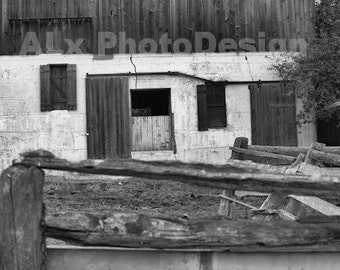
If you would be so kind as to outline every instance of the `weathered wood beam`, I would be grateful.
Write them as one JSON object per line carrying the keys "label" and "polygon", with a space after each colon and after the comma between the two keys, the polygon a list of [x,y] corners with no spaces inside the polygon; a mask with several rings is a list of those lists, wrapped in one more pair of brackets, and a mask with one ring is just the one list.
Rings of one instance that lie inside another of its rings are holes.
{"label": "weathered wood beam", "polygon": [[266,173],[253,169],[246,169],[236,168],[228,164],[222,166],[218,166],[199,164],[190,164],[178,162],[151,162],[131,160],[109,160],[96,164],[90,161],[77,163],[72,163],[68,161],[54,158],[36,158],[28,157],[14,163],[29,166],[35,166],[42,169],[58,170],[74,172],[109,175],[138,177],[157,180],[168,180],[222,189],[230,189],[262,192],[317,196],[326,198],[336,197],[340,196],[340,178],[335,176],[314,176],[290,174],[278,173]]}
{"label": "weathered wood beam", "polygon": [[285,155],[293,157],[297,157],[300,153],[307,154],[308,148],[306,147],[296,147],[276,146],[271,146],[253,145],[249,145],[248,148],[250,150],[265,152],[277,154]]}
{"label": "weathered wood beam", "polygon": [[260,171],[266,173],[270,172],[272,173],[276,172],[281,173],[286,173],[289,167],[287,166],[277,166],[265,164],[258,163],[248,160],[244,161],[232,160],[228,160],[226,163],[231,166],[235,168],[238,168],[248,170],[253,170]]}
{"label": "weathered wood beam", "polygon": [[318,166],[317,161],[312,158],[311,153],[314,151],[321,151],[321,153],[326,146],[325,144],[320,144],[322,143],[314,142],[316,143],[312,143],[306,155],[305,159],[305,163]]}
{"label": "weathered wood beam", "polygon": [[[306,247],[316,245],[330,245],[337,244],[340,239],[340,227],[338,223],[332,224],[321,224],[317,223],[301,224],[293,222],[279,222],[275,223],[259,221],[243,220],[236,221],[225,218],[214,218],[189,220],[171,217],[136,214],[113,214],[109,216],[99,215],[87,215],[72,213],[64,213],[57,215],[50,215],[46,216],[47,235],[58,239],[81,243],[85,245],[122,247],[167,249],[204,248],[217,248],[224,249],[241,248],[256,251],[256,247],[279,248],[285,248],[292,246]],[[337,249],[340,250],[340,244]]]}
{"label": "weathered wood beam", "polygon": [[297,170],[297,171],[306,175],[327,175],[340,176],[340,168],[338,167],[326,168],[322,168],[308,164],[303,162],[303,163],[300,164]]}
{"label": "weathered wood beam", "polygon": [[265,221],[276,222],[284,220],[291,221],[296,221],[298,218],[292,214],[282,209],[259,209],[255,210],[251,210],[251,214],[253,215],[253,220],[261,220]]}
{"label": "weathered wood beam", "polygon": [[242,153],[242,154],[251,156],[260,157],[264,159],[274,159],[285,162],[285,164],[290,164],[292,163],[297,159],[295,158],[287,155],[275,154],[267,152],[258,151],[254,150],[244,149],[232,147],[229,147],[229,149],[235,152]]}
{"label": "weathered wood beam", "polygon": [[[276,146],[270,146],[252,145],[248,145],[248,149],[251,150],[260,151],[265,152],[278,154],[291,156],[293,157],[297,157],[300,153],[307,154],[307,153],[309,149],[308,147],[296,147]],[[326,147],[322,150],[326,153],[329,153],[336,154],[340,155],[340,147]]]}
{"label": "weathered wood beam", "polygon": [[[219,210],[218,211],[219,215],[225,216],[231,218],[232,218],[235,207],[234,202],[230,200],[226,200],[222,198],[221,198]],[[248,138],[243,137],[239,137],[235,139],[234,146],[236,148],[247,148],[248,142]],[[232,151],[232,153],[230,159],[233,160],[244,160],[244,155],[237,152]],[[222,195],[226,197],[233,198],[231,197],[235,198],[235,190],[223,190]]]}
{"label": "weathered wood beam", "polygon": [[312,150],[310,154],[310,157],[315,160],[322,162],[326,164],[337,166],[340,166],[340,155],[336,154],[328,153],[321,152],[323,151]]}
{"label": "weathered wood beam", "polygon": [[[279,209],[280,205],[283,203],[287,196],[286,194],[271,193],[267,198],[260,207],[259,212],[253,211],[253,215],[254,215],[253,219],[256,220],[274,221],[277,220],[277,216],[273,215],[271,211]],[[268,211],[269,215],[265,215],[266,211]],[[256,215],[257,213],[261,215]],[[263,212],[260,211],[263,210]]]}
{"label": "weathered wood beam", "polygon": [[27,168],[18,166],[7,169],[3,172],[0,178],[0,270],[45,270],[43,266],[45,245],[41,223],[43,219],[43,193],[44,175],[42,171],[36,168]]}
{"label": "weathered wood beam", "polygon": [[237,204],[241,205],[245,207],[253,210],[257,210],[258,208],[255,207],[243,202],[231,197],[229,197],[225,195],[221,194],[223,195],[219,195],[219,197],[223,199],[224,200],[225,200],[236,203]]}
{"label": "weathered wood beam", "polygon": [[312,197],[300,196],[290,195],[289,198],[291,198],[309,207],[318,212],[327,216],[340,216],[340,207],[334,205],[328,202],[316,197]]}

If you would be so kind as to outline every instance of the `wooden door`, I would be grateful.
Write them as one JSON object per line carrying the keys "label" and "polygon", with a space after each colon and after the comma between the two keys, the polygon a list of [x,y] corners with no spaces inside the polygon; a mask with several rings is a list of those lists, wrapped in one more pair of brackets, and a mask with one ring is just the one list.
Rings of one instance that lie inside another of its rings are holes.
{"label": "wooden door", "polygon": [[122,78],[114,77],[90,77],[86,79],[86,103],[87,131],[88,135],[87,140],[87,146],[88,158],[92,159],[121,158],[131,158],[131,125],[129,105],[129,96],[128,79],[123,77]]}
{"label": "wooden door", "polygon": [[252,133],[252,144],[257,145],[297,146],[296,108],[295,97],[294,95],[289,95],[288,90],[283,85],[274,83],[268,84],[253,85],[249,86],[251,99],[251,111]]}

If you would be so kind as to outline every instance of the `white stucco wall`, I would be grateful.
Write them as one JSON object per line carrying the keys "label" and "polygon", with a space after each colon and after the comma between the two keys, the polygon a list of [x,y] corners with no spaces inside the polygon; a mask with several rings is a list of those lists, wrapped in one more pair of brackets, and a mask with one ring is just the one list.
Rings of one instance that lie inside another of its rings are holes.
{"label": "white stucco wall", "polygon": [[[9,165],[12,159],[16,158],[20,152],[40,148],[49,150],[61,157],[76,161],[87,158],[86,140],[85,78],[87,73],[93,74],[134,72],[134,67],[130,61],[130,55],[117,55],[111,60],[100,61],[94,60],[92,55],[57,55],[23,56],[0,56],[0,170]],[[232,145],[236,137],[240,136],[251,137],[250,99],[248,84],[226,85],[226,98],[228,127],[224,129],[212,130],[200,133],[197,129],[197,116],[196,85],[204,82],[194,79],[180,77],[158,76],[139,76],[137,82],[137,88],[156,88],[171,87],[171,95],[172,109],[175,115],[175,133],[178,152],[175,156],[172,152],[143,152],[133,153],[133,158],[142,159],[175,159],[185,161],[216,163],[222,163],[230,157],[228,146]],[[225,54],[159,55],[133,55],[132,59],[137,68],[137,72],[158,72],[177,71],[213,80],[244,81],[270,80],[277,79],[267,69],[271,63],[264,53],[255,53],[241,54],[227,53]],[[77,95],[78,107],[77,111],[64,111],[40,112],[40,76],[39,69],[40,65],[59,63],[77,64]],[[315,140],[315,130],[313,126],[306,126],[299,130],[298,136],[300,145],[308,145]],[[130,88],[135,88],[136,82],[135,77],[130,77]]]}

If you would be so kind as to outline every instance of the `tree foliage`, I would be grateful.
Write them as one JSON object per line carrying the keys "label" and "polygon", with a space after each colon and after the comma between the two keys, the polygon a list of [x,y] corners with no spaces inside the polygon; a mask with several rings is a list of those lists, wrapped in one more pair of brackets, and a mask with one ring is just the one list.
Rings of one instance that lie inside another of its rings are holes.
{"label": "tree foliage", "polygon": [[274,63],[271,69],[277,72],[280,77],[285,81],[287,85],[296,96],[302,100],[303,108],[299,113],[297,117],[298,123],[302,124],[314,121],[315,118],[322,119],[327,119],[333,117],[335,113],[340,120],[340,110],[332,110],[328,109],[330,105],[340,100],[340,0],[323,0],[316,6],[315,19],[315,38],[310,42],[306,55],[287,53],[283,53],[280,57],[275,59]]}

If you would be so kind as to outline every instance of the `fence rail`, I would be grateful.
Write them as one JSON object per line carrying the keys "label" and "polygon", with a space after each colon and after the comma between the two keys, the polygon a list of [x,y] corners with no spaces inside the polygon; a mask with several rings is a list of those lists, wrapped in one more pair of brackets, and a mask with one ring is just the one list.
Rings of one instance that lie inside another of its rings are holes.
{"label": "fence rail", "polygon": [[340,196],[340,177],[325,175],[312,176],[283,173],[273,173],[252,168],[248,169],[238,163],[232,162],[222,166],[218,166],[203,164],[193,164],[169,161],[161,162],[130,160],[108,160],[96,164],[92,161],[85,161],[78,163],[73,163],[62,159],[39,157],[27,157],[20,161],[14,161],[15,165],[33,166],[42,169],[67,171],[93,174],[119,176],[134,176],[148,179],[177,181],[190,184],[223,189],[231,189],[262,192],[278,192],[290,194],[320,196],[333,198]]}
{"label": "fence rail", "polygon": [[[14,270],[23,269],[30,270],[45,269],[46,259],[46,248],[44,238],[48,236],[88,246],[109,246],[117,248],[152,249],[161,252],[165,249],[177,252],[182,249],[191,250],[196,254],[204,250],[209,254],[200,254],[200,269],[219,269],[220,262],[213,263],[215,256],[212,252],[222,252],[224,258],[231,252],[253,252],[257,253],[270,252],[300,252],[304,254],[319,252],[330,258],[330,253],[340,253],[340,217],[299,218],[293,221],[270,222],[261,220],[233,220],[223,217],[194,219],[180,218],[171,216],[121,213],[113,213],[109,215],[77,214],[60,213],[52,215],[43,211],[43,193],[44,175],[41,169],[47,169],[86,173],[143,177],[149,179],[178,181],[190,184],[207,186],[230,190],[245,190],[274,192],[264,204],[269,205],[270,199],[281,200],[280,194],[309,195],[328,197],[338,197],[340,193],[340,177],[330,175],[304,175],[289,173],[281,167],[252,163],[248,161],[229,161],[223,166],[217,166],[201,164],[189,164],[177,162],[149,162],[130,160],[110,160],[98,163],[89,160],[76,163],[54,157],[51,153],[41,150],[23,154],[21,159],[15,161],[13,166],[2,173],[0,181],[0,270]],[[102,258],[107,258],[107,264],[96,262],[92,269],[99,270],[109,266],[108,251],[104,248],[98,251]],[[71,269],[60,265],[54,256],[54,264],[47,260],[48,269]],[[307,152],[308,159],[313,149],[320,149],[319,144]],[[340,262],[332,257],[334,266]],[[304,198],[294,196],[295,200],[304,200]],[[160,261],[166,260],[162,256],[156,259]],[[81,260],[76,270],[81,269]],[[241,153],[233,153],[233,158]],[[258,210],[266,211],[265,207]],[[192,269],[199,269],[192,265]],[[66,258],[65,253],[62,258]],[[126,254],[122,257],[127,258]]]}

